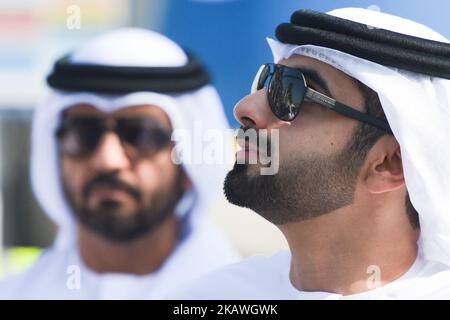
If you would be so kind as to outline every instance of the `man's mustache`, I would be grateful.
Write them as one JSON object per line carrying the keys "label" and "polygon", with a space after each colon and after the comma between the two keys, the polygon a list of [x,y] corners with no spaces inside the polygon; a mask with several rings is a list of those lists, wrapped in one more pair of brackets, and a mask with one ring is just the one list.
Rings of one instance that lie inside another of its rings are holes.
{"label": "man's mustache", "polygon": [[117,174],[106,173],[104,174],[100,174],[88,182],[86,184],[83,189],[83,197],[86,198],[92,191],[95,187],[100,186],[106,186],[122,190],[130,195],[138,201],[140,201],[141,197],[141,192],[137,188],[126,182],[118,178]]}

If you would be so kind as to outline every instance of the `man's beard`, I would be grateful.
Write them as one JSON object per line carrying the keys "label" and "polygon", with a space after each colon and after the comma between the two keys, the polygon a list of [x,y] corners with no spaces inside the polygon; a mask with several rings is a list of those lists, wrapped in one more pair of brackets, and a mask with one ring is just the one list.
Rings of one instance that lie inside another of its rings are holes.
{"label": "man's beard", "polygon": [[225,179],[224,188],[225,195],[230,203],[251,209],[272,223],[279,225],[311,219],[329,213],[352,203],[354,195],[358,173],[364,159],[356,155],[354,150],[350,150],[350,147],[345,147],[340,153],[328,156],[316,155],[305,157],[294,155],[289,158],[280,160],[278,174],[272,175],[250,174],[250,165],[236,163]]}
{"label": "man's beard", "polygon": [[73,193],[64,184],[64,192],[71,208],[73,213],[79,222],[93,232],[113,242],[130,242],[150,233],[160,225],[167,219],[174,214],[175,207],[183,194],[182,183],[182,170],[180,169],[171,185],[159,188],[151,197],[150,204],[146,206],[139,205],[140,208],[133,212],[125,214],[121,213],[122,208],[121,203],[113,200],[107,200],[100,202],[96,209],[88,208],[86,204],[88,196],[93,188],[99,186],[105,186],[117,188],[125,192],[140,204],[142,196],[141,191],[137,188],[123,181],[115,174],[100,174],[85,185],[83,189],[83,200],[81,204],[76,204]]}

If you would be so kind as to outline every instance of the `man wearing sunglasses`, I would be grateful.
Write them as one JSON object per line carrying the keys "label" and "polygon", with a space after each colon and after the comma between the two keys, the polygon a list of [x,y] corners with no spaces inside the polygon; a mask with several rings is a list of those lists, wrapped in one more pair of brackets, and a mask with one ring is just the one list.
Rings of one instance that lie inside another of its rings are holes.
{"label": "man wearing sunglasses", "polygon": [[120,29],[99,37],[57,61],[47,81],[52,89],[50,96],[37,108],[33,123],[31,171],[32,184],[38,200],[49,216],[58,224],[59,230],[55,242],[26,273],[5,281],[0,287],[0,297],[28,299],[123,299],[162,298],[166,291],[222,265],[236,260],[238,256],[224,236],[208,221],[206,217],[220,190],[226,171],[226,165],[219,162],[205,163],[180,162],[173,149],[177,144],[170,137],[177,129],[192,135],[196,121],[203,121],[204,130],[212,128],[226,130],[227,126],[220,100],[201,64],[168,38],[150,31],[138,29]]}
{"label": "man wearing sunglasses", "polygon": [[[287,239],[291,252],[281,252],[269,257],[255,257],[212,273],[177,294],[178,298],[213,299],[421,299],[450,297],[450,230],[449,199],[450,154],[448,146],[450,113],[450,67],[448,60],[450,46],[444,37],[420,24],[387,14],[364,9],[349,8],[335,10],[327,14],[308,11],[294,12],[290,24],[279,25],[276,33],[279,41],[269,40],[276,64],[264,64],[256,75],[250,95],[242,99],[236,106],[234,112],[244,131],[277,131],[280,139],[269,142],[279,144],[279,171],[273,175],[261,175],[261,163],[237,163],[226,178],[224,188],[228,200],[234,204],[252,209],[278,227]],[[264,155],[251,141],[243,141],[236,160],[249,158],[257,153]]]}

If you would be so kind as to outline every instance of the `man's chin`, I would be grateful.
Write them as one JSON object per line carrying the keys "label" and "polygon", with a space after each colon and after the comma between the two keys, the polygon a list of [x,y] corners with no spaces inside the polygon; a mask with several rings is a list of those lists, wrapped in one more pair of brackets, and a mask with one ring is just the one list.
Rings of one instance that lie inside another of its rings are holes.
{"label": "man's chin", "polygon": [[110,210],[101,209],[88,212],[86,210],[82,215],[78,215],[78,221],[93,233],[98,235],[109,241],[119,243],[124,243],[136,240],[148,233],[152,229],[151,226],[140,223],[137,213],[126,212],[120,209]]}
{"label": "man's chin", "polygon": [[230,203],[239,206],[244,207],[248,207],[249,195],[250,180],[252,175],[252,171],[254,171],[254,165],[249,164],[245,164],[235,163],[232,170],[228,172],[224,182],[224,192],[227,199]]}

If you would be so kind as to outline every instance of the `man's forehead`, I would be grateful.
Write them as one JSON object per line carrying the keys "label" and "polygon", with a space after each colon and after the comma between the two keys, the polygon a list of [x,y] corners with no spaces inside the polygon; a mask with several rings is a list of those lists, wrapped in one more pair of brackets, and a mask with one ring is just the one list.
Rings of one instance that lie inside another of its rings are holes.
{"label": "man's forehead", "polygon": [[327,63],[314,58],[302,55],[295,54],[287,59],[280,60],[279,63],[287,66],[301,69],[305,71],[304,73],[306,78],[313,81],[326,88],[329,92],[334,93],[338,91],[359,91],[356,85],[356,79],[355,79],[344,72]]}
{"label": "man's forehead", "polygon": [[116,110],[112,112],[107,112],[103,111],[99,108],[94,105],[86,103],[80,103],[67,107],[64,112],[66,116],[88,115],[91,116],[103,116],[110,115],[118,117],[150,117],[161,122],[165,127],[170,127],[170,122],[169,118],[167,114],[161,107],[154,105],[147,104],[139,105],[125,106]]}
{"label": "man's forehead", "polygon": [[317,59],[310,57],[298,54],[294,54],[287,59],[283,59],[278,62],[280,64],[285,65],[290,67],[305,68],[310,70],[314,70],[320,74],[320,75],[325,76],[328,74],[339,74],[350,77],[344,73],[333,66]]}

